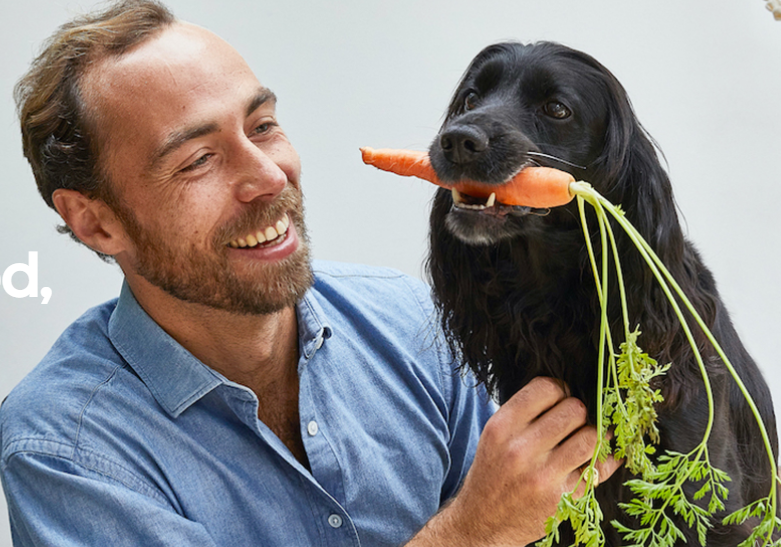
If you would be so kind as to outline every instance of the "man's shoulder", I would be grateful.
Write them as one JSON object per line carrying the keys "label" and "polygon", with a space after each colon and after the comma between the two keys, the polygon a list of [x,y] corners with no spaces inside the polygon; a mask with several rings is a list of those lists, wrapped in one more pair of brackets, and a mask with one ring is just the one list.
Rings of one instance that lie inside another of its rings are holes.
{"label": "man's shoulder", "polygon": [[410,277],[397,269],[387,267],[362,264],[324,260],[314,260],[312,266],[316,276],[321,275],[332,277],[363,277],[373,279],[391,279],[405,277]]}
{"label": "man's shoulder", "polygon": [[[119,300],[115,298],[97,306],[90,308],[68,326],[58,338],[45,356],[33,372],[39,374],[44,374],[51,368],[64,366],[73,361],[98,361],[115,360],[117,354],[109,338],[109,322]],[[93,367],[79,367],[90,371]]]}
{"label": "man's shoulder", "polygon": [[360,340],[361,351],[375,351],[388,357],[388,353],[398,352],[392,360],[398,366],[406,361],[417,374],[439,373],[445,356],[439,325],[429,287],[421,281],[400,271],[388,268],[328,262],[313,263],[315,275],[314,287],[302,303],[306,316],[315,317],[314,323],[327,325],[340,341],[349,341],[348,345]]}
{"label": "man's shoulder", "polygon": [[313,262],[313,269],[315,277],[315,290],[329,297],[337,296],[348,299],[352,298],[362,301],[367,299],[375,303],[393,307],[404,307],[412,303],[428,312],[431,306],[430,288],[421,280],[393,268],[318,260]]}
{"label": "man's shoulder", "polygon": [[123,366],[122,360],[108,338],[108,323],[117,301],[111,300],[89,310],[67,327],[41,361],[7,396],[0,407],[0,430],[4,458],[9,444],[24,441],[44,440],[55,448],[58,442],[64,446],[75,441],[81,414],[97,387],[106,382],[117,368]]}
{"label": "man's shoulder", "polygon": [[312,262],[312,269],[317,280],[365,280],[369,283],[376,283],[380,285],[388,282],[392,282],[402,280],[413,280],[416,284],[421,282],[399,270],[382,266],[370,266],[366,264],[359,264],[348,262],[336,262],[328,260],[316,260]]}

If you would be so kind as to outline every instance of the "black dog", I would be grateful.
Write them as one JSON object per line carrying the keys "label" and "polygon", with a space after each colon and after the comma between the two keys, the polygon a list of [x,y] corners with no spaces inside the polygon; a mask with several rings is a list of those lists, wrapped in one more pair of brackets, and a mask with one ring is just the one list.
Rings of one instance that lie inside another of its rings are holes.
{"label": "black dog", "polygon": [[[776,428],[770,392],[754,362],[740,342],[717,291],[713,277],[681,230],[668,176],[660,164],[653,142],[637,121],[623,87],[607,69],[586,54],[552,43],[533,44],[503,43],[487,47],[472,61],[455,93],[442,128],[429,150],[433,167],[444,181],[467,179],[500,184],[528,165],[546,165],[568,171],[577,179],[588,181],[611,202],[621,205],[629,219],[666,264],[720,342],[760,409],[777,454]],[[441,189],[435,197],[431,217],[429,273],[444,327],[454,349],[503,403],[535,376],[551,376],[565,381],[595,417],[599,305],[575,202],[547,211],[493,204]],[[676,316],[644,262],[621,230],[616,230],[629,301],[631,325],[641,325],[640,346],[661,364],[674,364],[658,386],[666,399],[659,406],[661,442],[658,454],[668,449],[686,453],[700,442],[708,414],[702,378]],[[711,372],[717,413],[709,449],[712,464],[731,475],[726,514],[769,494],[772,473],[757,426],[746,402],[705,337],[697,332],[697,343]],[[596,491],[608,523],[614,518],[630,527],[637,527],[616,505],[632,496],[622,484],[632,476],[623,468]],[[708,546],[734,547],[749,535],[750,525],[722,527],[718,518],[708,536]],[[622,332],[617,284],[612,282],[609,316],[614,333]],[[621,545],[621,537],[606,523],[607,545]],[[699,544],[695,530],[680,522],[690,545]],[[689,484],[689,499],[697,488]],[[597,222],[590,216],[592,232]]]}

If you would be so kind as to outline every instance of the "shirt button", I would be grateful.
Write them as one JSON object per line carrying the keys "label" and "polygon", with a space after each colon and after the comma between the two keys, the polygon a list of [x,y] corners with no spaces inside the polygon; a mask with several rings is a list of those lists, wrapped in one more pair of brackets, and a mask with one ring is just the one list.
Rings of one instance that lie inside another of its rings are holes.
{"label": "shirt button", "polygon": [[307,431],[310,436],[314,436],[318,433],[319,427],[316,421],[313,420],[308,423],[307,427]]}
{"label": "shirt button", "polygon": [[315,349],[318,350],[322,347],[324,341],[323,337],[320,337],[316,340],[315,345]]}
{"label": "shirt button", "polygon": [[329,525],[333,528],[339,528],[343,525],[343,520],[341,516],[337,514],[333,514],[329,516],[328,521]]}

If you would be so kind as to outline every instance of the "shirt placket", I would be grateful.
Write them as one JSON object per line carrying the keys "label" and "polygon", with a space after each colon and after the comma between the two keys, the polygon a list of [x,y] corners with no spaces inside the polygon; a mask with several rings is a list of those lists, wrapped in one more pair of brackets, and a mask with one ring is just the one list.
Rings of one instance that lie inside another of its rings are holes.
{"label": "shirt placket", "polygon": [[[291,472],[299,474],[303,496],[307,500],[324,547],[350,546],[361,547],[355,526],[343,506],[344,489],[340,488],[341,495],[337,498],[322,484],[317,479],[314,474],[315,467],[312,462],[327,475],[335,473],[341,477],[341,472],[336,460],[319,426],[311,426],[315,434],[310,439],[304,438],[304,442],[313,472],[307,471],[293,456],[287,448],[266,425],[257,418],[258,401],[249,389],[242,386],[233,386],[233,394],[227,398],[238,417],[249,427],[285,461],[291,466]],[[316,417],[308,422],[301,420],[305,427],[317,422]],[[312,407],[311,398],[300,394],[300,399],[307,399],[310,403],[304,406]],[[341,478],[337,481],[341,486]],[[314,442],[310,441],[319,436]],[[304,435],[310,436],[307,431]]]}
{"label": "shirt placket", "polygon": [[322,411],[315,402],[314,391],[316,387],[318,374],[323,372],[317,368],[327,366],[326,351],[322,348],[326,343],[324,333],[321,329],[301,358],[299,369],[299,409],[302,437],[309,461],[312,478],[330,499],[324,504],[312,509],[318,519],[325,523],[324,534],[328,545],[360,545],[355,527],[345,508],[346,500],[343,475],[339,461],[329,440],[330,431],[338,430],[338,424],[327,423],[323,417],[328,414]]}

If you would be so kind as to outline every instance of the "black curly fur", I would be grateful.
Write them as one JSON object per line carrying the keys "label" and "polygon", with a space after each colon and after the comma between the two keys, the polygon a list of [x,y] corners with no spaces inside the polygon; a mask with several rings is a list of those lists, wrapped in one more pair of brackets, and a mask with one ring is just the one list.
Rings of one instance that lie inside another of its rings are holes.
{"label": "black curly fur", "polygon": [[[659,161],[655,144],[636,119],[624,88],[610,72],[590,56],[558,44],[545,42],[531,45],[504,43],[489,46],[472,61],[455,93],[440,132],[430,147],[432,163],[443,180],[470,178],[496,184],[528,162],[557,167],[591,183],[602,195],[625,210],[626,216],[654,248],[716,336],[757,403],[777,452],[776,429],[771,396],[755,363],[740,342],[717,291],[713,277],[681,230],[668,176]],[[479,212],[455,208],[449,191],[439,190],[433,203],[430,227],[430,253],[427,266],[442,321],[453,349],[503,403],[536,375],[552,376],[566,381],[574,395],[585,401],[594,418],[599,305],[575,202],[553,210],[545,217],[530,209],[498,206]],[[622,230],[616,229],[632,325],[641,325],[640,346],[661,363],[674,363],[660,385],[666,401],[659,406],[662,448],[686,452],[699,442],[708,416],[701,376],[677,318],[649,269]],[[768,494],[771,469],[754,417],[705,337],[695,329],[697,342],[709,368],[717,405],[716,423],[710,445],[712,463],[732,476],[727,512]],[[615,505],[629,496],[622,484],[630,477],[623,469],[598,490],[607,522],[615,517],[633,526]],[[724,527],[717,524],[709,537],[708,546],[734,546],[747,536],[747,527]],[[621,333],[618,289],[614,278],[608,298],[614,335]],[[621,545],[619,536],[607,525],[608,545]],[[598,243],[595,217],[589,216],[592,239]],[[683,525],[690,545],[697,543],[696,534]],[[555,156],[563,162],[537,156],[535,151]],[[562,104],[570,115],[556,118]]]}

